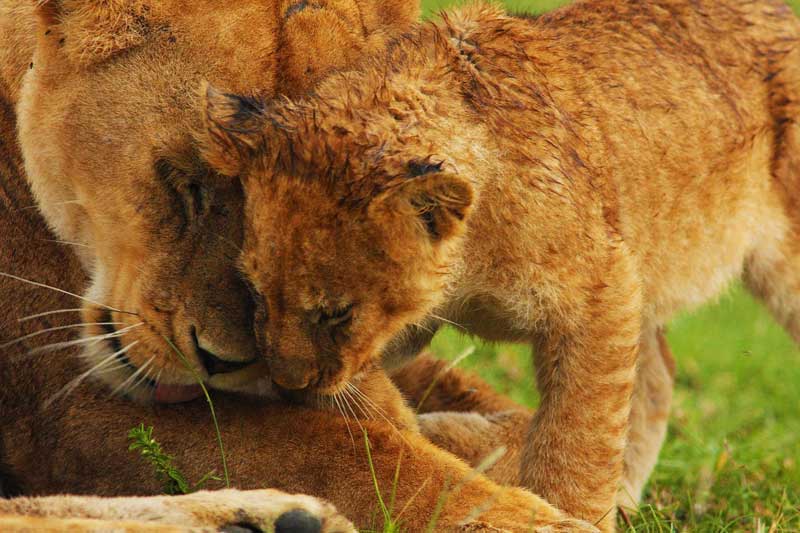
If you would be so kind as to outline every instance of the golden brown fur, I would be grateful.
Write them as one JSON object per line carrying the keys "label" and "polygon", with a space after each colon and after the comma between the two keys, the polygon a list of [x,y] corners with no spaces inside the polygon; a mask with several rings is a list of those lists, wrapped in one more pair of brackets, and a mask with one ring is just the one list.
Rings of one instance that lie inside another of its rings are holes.
{"label": "golden brown fur", "polygon": [[[37,22],[27,2],[0,2],[2,73],[0,215],[0,271],[80,295],[91,282],[90,299],[136,312],[152,331],[137,338],[152,351],[127,355],[134,366],[153,353],[168,382],[189,380],[159,337],[199,319],[212,331],[218,356],[243,355],[250,343],[246,301],[232,258],[238,253],[240,192],[235,182],[209,172],[194,155],[195,95],[201,76],[231,90],[275,94],[292,66],[275,59],[275,36],[290,39],[288,10],[262,2],[174,4],[170,2],[43,3]],[[0,477],[5,492],[36,495],[68,492],[109,496],[159,493],[160,488],[151,468],[127,453],[126,431],[142,422],[156,426],[156,435],[188,478],[197,480],[210,470],[220,471],[219,457],[206,405],[199,401],[174,406],[136,405],[95,382],[78,384],[68,395],[58,394],[87,368],[73,346],[46,353],[27,354],[30,349],[74,339],[74,330],[43,331],[76,323],[75,315],[51,314],[18,323],[17,318],[76,306],[78,299],[4,276],[0,281],[0,309],[3,319],[0,356]],[[463,483],[463,487],[446,501],[438,525],[444,529],[478,529],[492,526],[528,532],[533,512],[537,523],[563,530],[587,529],[526,491],[498,486],[410,430],[397,429],[370,411],[356,424],[324,410],[215,393],[215,402],[234,486],[249,490],[268,486],[292,492],[308,492],[331,501],[360,527],[371,527],[377,502],[359,426],[368,431],[377,480],[386,497],[401,460],[396,506],[407,509],[400,519],[410,531],[425,528],[444,489]],[[194,194],[184,195],[187,175],[211,182],[220,204],[204,226],[180,235],[181,213],[176,204],[193,202]],[[387,385],[368,391],[381,409],[407,412],[394,388]],[[416,7],[403,2],[364,3],[401,25],[400,11],[410,21]],[[36,202],[28,188],[14,131],[18,106],[22,141]],[[153,390],[134,388],[126,396],[149,401]],[[75,244],[58,243],[34,208],[37,202],[58,238]],[[83,312],[88,320],[107,313],[92,303]],[[176,341],[194,362],[195,350],[177,335]],[[39,41],[32,61],[18,56],[35,46],[30,37]],[[324,2],[312,4],[315,14],[330,16]],[[135,318],[125,313],[110,312],[116,322]],[[105,375],[104,381],[115,387],[124,378]],[[173,180],[179,200],[161,180]],[[89,32],[108,23],[111,34]],[[43,334],[6,343],[39,330]],[[375,372],[377,386],[386,377]],[[231,383],[209,382],[224,389]]]}
{"label": "golden brown fur", "polygon": [[[381,353],[392,363],[423,347],[440,324],[452,322],[485,339],[526,341],[534,345],[542,400],[522,454],[521,483],[567,510],[612,529],[614,503],[625,471],[621,501],[637,500],[663,438],[673,379],[658,341],[658,329],[678,311],[714,298],[739,273],[799,341],[800,300],[797,295],[798,102],[800,98],[800,28],[790,9],[780,1],[586,0],[535,19],[521,20],[480,4],[455,11],[434,25],[422,25],[375,66],[326,81],[312,98],[267,106],[230,99],[208,108],[208,160],[243,175],[248,207],[243,266],[263,300],[256,305],[269,320],[256,324],[269,344],[272,379],[284,388],[331,392],[357,381]],[[230,145],[238,148],[238,165],[231,160]],[[242,113],[216,113],[227,106]]]}
{"label": "golden brown fur", "polygon": [[260,531],[284,531],[292,519],[297,524],[319,525],[319,533],[347,533],[356,531],[347,519],[338,514],[332,505],[307,496],[292,496],[272,490],[243,491],[227,490],[212,492],[203,492],[177,497],[167,496],[105,499],[93,497],[58,496],[43,498],[20,498],[13,500],[0,500],[0,529],[6,533],[29,531],[43,532],[148,531],[163,533],[184,531],[203,532],[223,531],[234,526]]}

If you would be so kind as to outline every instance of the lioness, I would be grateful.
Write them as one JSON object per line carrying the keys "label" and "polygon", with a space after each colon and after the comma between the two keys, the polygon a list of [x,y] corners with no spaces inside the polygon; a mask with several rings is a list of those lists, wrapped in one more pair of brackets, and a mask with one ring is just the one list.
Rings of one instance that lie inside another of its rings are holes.
{"label": "lioness", "polygon": [[[198,401],[167,408],[158,404],[193,398],[199,392],[166,339],[172,339],[195,371],[214,387],[253,390],[252,378],[262,375],[259,362],[240,368],[255,357],[250,327],[250,297],[234,265],[241,238],[241,185],[212,171],[201,160],[191,131],[198,128],[195,91],[202,77],[240,92],[260,88],[265,97],[278,92],[298,64],[310,83],[330,67],[381,43],[414,17],[416,6],[403,2],[225,2],[21,2],[0,2],[0,112],[3,155],[0,159],[0,272],[0,307],[4,321],[0,342],[0,484],[6,493],[49,494],[61,492],[107,495],[154,494],[161,489],[150,468],[127,453],[126,431],[141,422],[154,425],[160,440],[189,478],[197,480],[213,468],[223,474],[206,404]],[[274,487],[292,492],[308,492],[330,500],[359,526],[372,527],[377,500],[363,438],[355,424],[321,410],[220,395],[214,397],[233,484],[243,488]],[[438,525],[453,529],[472,519],[513,530],[529,530],[531,513],[536,513],[536,524],[563,530],[584,528],[528,492],[499,487],[415,433],[384,422],[374,409],[359,422],[368,433],[376,479],[385,498],[393,486],[399,460],[401,466],[395,501],[405,527],[418,531],[429,524],[440,500],[444,502]],[[58,243],[38,215],[25,180],[15,136],[15,102],[28,179],[49,224],[58,234]],[[317,42],[290,54],[292,35],[308,40],[307,24],[317,24],[320,39],[337,36],[337,48]],[[370,400],[386,411],[403,400],[387,387],[374,387]],[[86,282],[83,266],[94,287],[84,296],[83,321],[71,317]],[[66,294],[21,281],[25,278],[70,293]],[[136,405],[122,397],[155,402],[153,406]],[[87,330],[77,342],[71,334],[77,326]],[[96,377],[106,387],[78,383]],[[446,488],[461,487],[447,499]]]}
{"label": "lioness", "polygon": [[[739,273],[794,337],[800,339],[796,217],[800,86],[799,25],[789,8],[780,1],[586,0],[530,21],[512,17],[483,4],[453,11],[433,25],[421,25],[372,66],[325,82],[310,99],[272,104],[221,96],[209,109],[207,159],[223,173],[242,176],[247,200],[243,268],[259,293],[260,334],[270,343],[269,365],[273,380],[284,388],[318,393],[340,390],[378,359],[399,361],[423,347],[440,324],[449,322],[490,340],[527,341],[534,345],[541,400],[523,455],[520,482],[562,508],[612,530],[613,508],[626,455],[628,492],[636,500],[661,442],[647,426],[651,413],[662,422],[668,399],[669,369],[659,354],[656,331],[677,312],[713,298]],[[632,444],[625,454],[638,350],[642,358]]]}

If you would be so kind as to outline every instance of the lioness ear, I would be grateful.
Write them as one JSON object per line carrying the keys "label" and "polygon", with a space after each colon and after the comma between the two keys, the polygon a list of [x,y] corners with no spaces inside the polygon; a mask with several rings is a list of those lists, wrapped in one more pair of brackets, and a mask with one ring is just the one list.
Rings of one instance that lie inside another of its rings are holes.
{"label": "lioness ear", "polygon": [[415,218],[415,222],[434,243],[445,241],[462,234],[466,226],[466,221],[472,207],[474,196],[473,187],[468,181],[454,174],[442,170],[442,163],[435,163],[414,161],[408,164],[410,179],[394,188],[388,193],[395,211],[406,212]]}
{"label": "lioness ear", "polygon": [[225,176],[236,176],[240,174],[247,160],[253,156],[263,140],[261,124],[264,114],[264,106],[261,101],[254,98],[222,93],[204,81],[200,88],[201,94],[204,132],[200,136],[201,152],[206,161],[216,170]]}
{"label": "lioness ear", "polygon": [[120,52],[142,44],[151,30],[151,24],[149,7],[139,0],[122,1],[118,0],[93,1],[79,0],[38,0],[35,7],[39,22],[41,34],[47,37],[43,42],[47,46],[60,48],[70,61],[81,66],[85,66],[101,62]]}

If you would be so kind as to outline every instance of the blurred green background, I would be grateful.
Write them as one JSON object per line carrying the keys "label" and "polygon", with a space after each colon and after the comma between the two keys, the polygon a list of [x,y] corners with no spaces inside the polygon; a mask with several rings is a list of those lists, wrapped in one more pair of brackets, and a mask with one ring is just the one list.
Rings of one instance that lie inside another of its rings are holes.
{"label": "blurred green background", "polygon": [[[737,285],[716,303],[672,322],[668,337],[678,363],[677,384],[669,433],[657,467],[651,478],[640,515],[631,517],[633,526],[620,525],[629,531],[746,532],[800,532],[800,388],[800,352],[764,309]],[[442,357],[453,359],[472,345],[477,351],[462,363],[462,367],[474,370],[500,390],[533,407],[537,401],[532,375],[530,351],[526,346],[487,345],[449,329],[436,336],[432,348]],[[509,0],[504,3],[514,11],[542,12],[568,3],[556,0]],[[425,16],[458,2],[443,0],[423,0]],[[798,12],[800,0],[789,2]]]}

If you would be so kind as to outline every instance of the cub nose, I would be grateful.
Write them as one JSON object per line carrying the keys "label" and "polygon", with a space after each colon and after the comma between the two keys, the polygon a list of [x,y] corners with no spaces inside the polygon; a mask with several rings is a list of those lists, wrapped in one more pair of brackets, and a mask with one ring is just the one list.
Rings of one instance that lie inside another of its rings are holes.
{"label": "cub nose", "polygon": [[216,349],[213,344],[203,337],[198,337],[193,327],[191,336],[195,347],[196,352],[201,363],[210,377],[217,374],[231,373],[246,367],[253,363],[253,360],[239,361],[233,361],[224,359],[219,356]]}
{"label": "cub nose", "polygon": [[272,358],[268,361],[271,377],[274,383],[286,390],[302,390],[307,388],[313,384],[317,379],[319,374],[317,366],[314,360],[303,358],[287,358],[279,357],[277,358]]}

